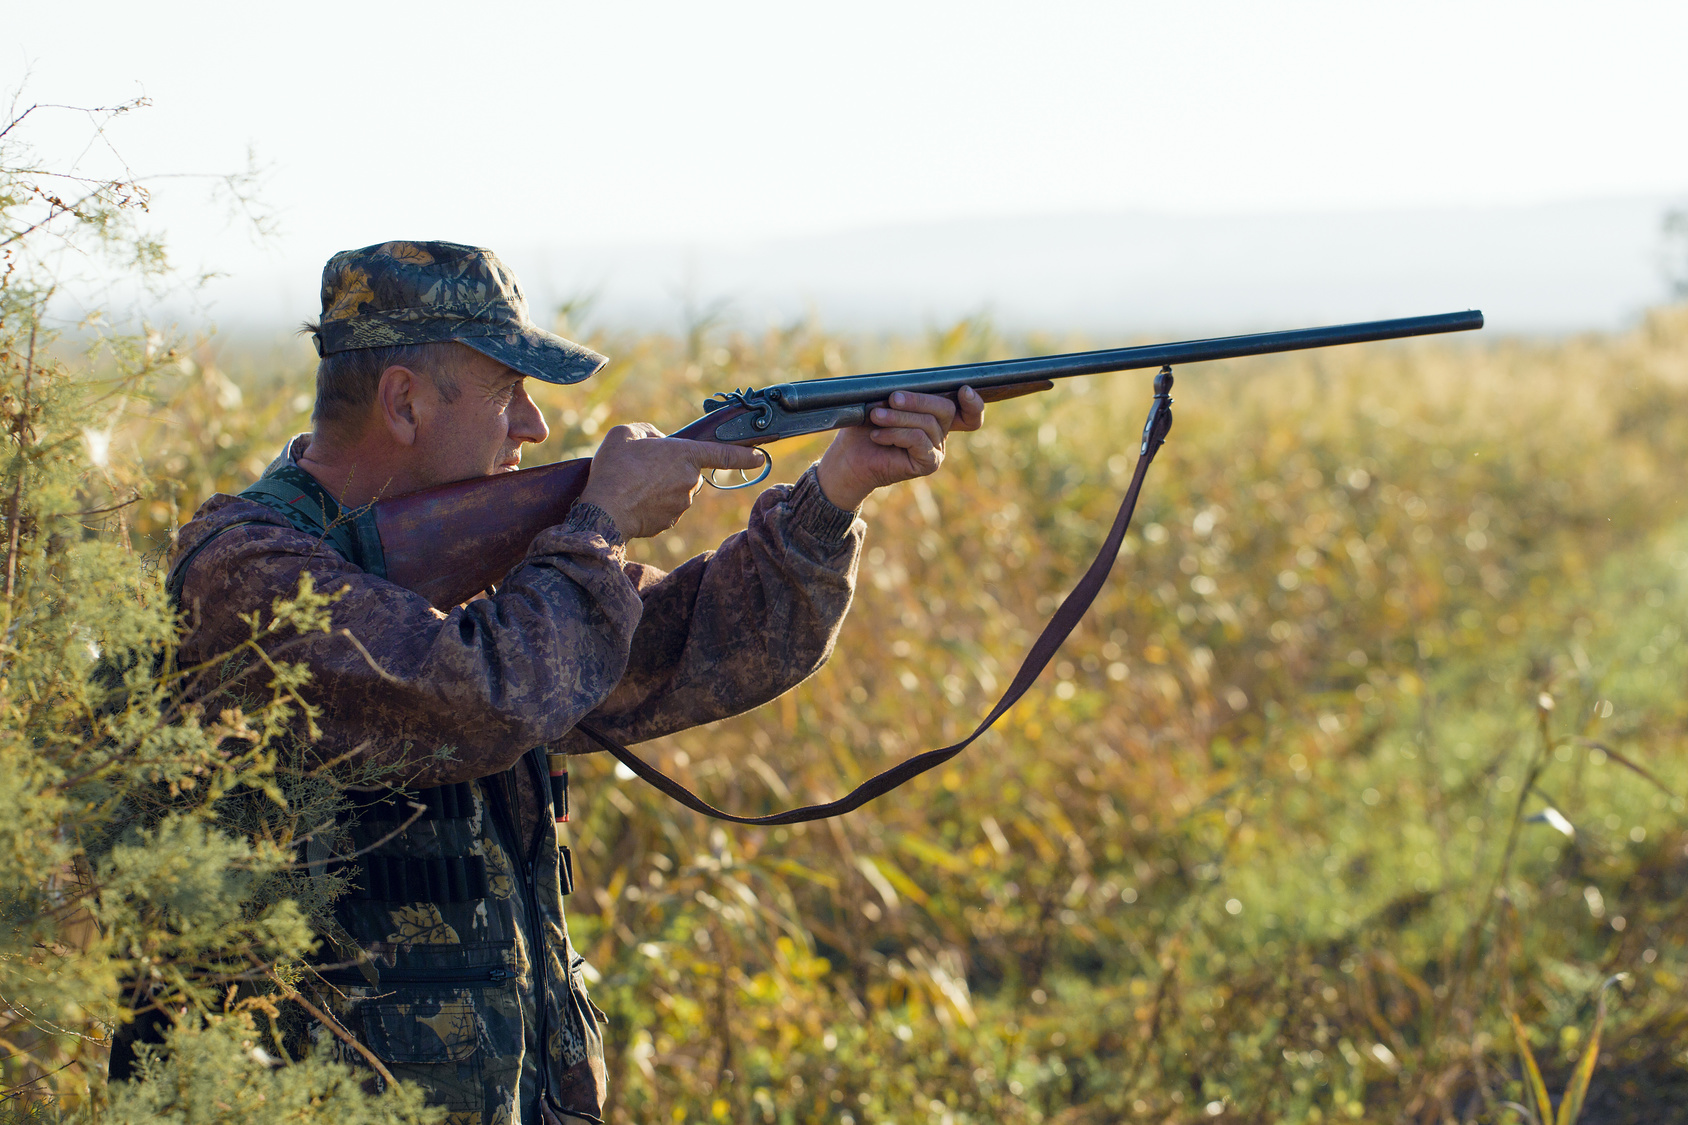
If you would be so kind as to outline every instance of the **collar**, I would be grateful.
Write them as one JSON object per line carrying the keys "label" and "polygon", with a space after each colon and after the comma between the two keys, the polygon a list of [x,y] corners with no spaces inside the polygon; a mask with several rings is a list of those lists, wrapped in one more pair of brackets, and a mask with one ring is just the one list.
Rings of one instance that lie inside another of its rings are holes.
{"label": "collar", "polygon": [[271,477],[285,467],[297,464],[297,459],[312,438],[312,432],[302,432],[287,441],[278,456],[270,462],[261,475],[261,479]]}

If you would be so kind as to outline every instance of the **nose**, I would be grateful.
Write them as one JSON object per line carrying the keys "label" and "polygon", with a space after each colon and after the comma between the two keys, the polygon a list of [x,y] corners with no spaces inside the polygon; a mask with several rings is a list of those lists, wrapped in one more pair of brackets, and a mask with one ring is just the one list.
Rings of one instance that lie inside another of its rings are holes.
{"label": "nose", "polygon": [[549,430],[539,406],[528,395],[525,386],[519,386],[509,409],[509,437],[523,443],[542,443],[548,436]]}

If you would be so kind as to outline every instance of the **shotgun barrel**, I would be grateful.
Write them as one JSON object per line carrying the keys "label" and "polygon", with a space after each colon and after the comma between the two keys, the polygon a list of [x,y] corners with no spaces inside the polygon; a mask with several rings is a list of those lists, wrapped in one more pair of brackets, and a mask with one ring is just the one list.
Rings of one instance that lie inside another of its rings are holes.
{"label": "shotgun barrel", "polygon": [[717,440],[738,441],[764,433],[769,440],[862,422],[856,409],[884,401],[895,391],[951,395],[966,385],[984,391],[1072,377],[1478,329],[1484,324],[1482,312],[1471,311],[1018,359],[811,380],[774,385],[763,389],[725,393],[703,404],[706,412],[730,405],[742,405],[751,412],[745,423],[725,428]]}

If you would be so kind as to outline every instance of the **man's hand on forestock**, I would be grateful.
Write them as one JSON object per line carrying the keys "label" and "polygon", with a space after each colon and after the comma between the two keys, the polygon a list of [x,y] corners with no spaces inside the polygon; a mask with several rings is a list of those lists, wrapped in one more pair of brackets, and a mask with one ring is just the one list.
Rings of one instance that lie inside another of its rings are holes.
{"label": "man's hand on forestock", "polygon": [[702,473],[718,468],[752,470],[761,467],[763,455],[759,451],[725,444],[666,437],[648,422],[614,426],[607,434],[593,458],[589,478],[579,500],[598,506],[608,514],[624,538],[630,539],[654,536],[673,527],[688,508],[702,483]]}
{"label": "man's hand on forestock", "polygon": [[907,392],[895,392],[887,405],[873,408],[866,424],[841,431],[821,459],[817,472],[822,490],[832,503],[846,510],[855,510],[875,488],[934,473],[944,461],[946,435],[953,430],[970,431],[981,428],[985,401],[969,387],[959,391],[959,403],[942,396]]}

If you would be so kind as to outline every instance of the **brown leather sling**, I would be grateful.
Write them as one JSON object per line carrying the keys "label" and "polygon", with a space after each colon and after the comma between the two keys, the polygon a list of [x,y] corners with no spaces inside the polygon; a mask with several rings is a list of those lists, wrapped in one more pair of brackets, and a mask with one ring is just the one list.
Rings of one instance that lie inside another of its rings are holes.
{"label": "brown leather sling", "polygon": [[762,816],[743,816],[719,810],[621,744],[583,721],[574,728],[648,783],[687,808],[710,817],[739,824],[771,826],[808,822],[845,814],[957,756],[983,734],[1024,695],[1080,621],[1101,590],[1123,544],[1148,468],[1170,429],[1172,421],[1170,390],[1174,381],[1170,367],[1163,367],[1154,381],[1155,396],[1144,429],[1139,459],[1110,531],[1086,572],[1060,605],[1029,650],[1008,688],[978,726],[960,742],[916,755],[868,779],[841,799]]}

